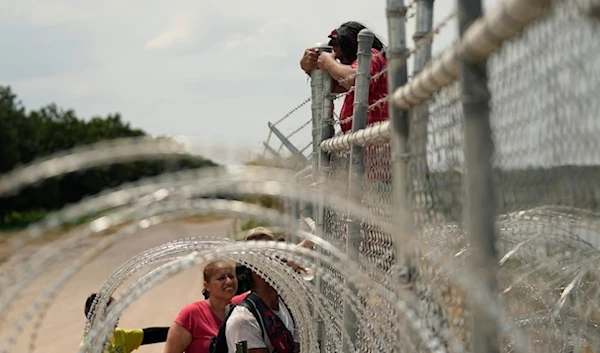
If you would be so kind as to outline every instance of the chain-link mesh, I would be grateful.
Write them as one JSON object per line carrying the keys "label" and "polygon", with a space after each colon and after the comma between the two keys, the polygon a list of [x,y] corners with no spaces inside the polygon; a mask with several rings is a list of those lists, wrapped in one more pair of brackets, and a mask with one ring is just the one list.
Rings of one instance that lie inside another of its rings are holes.
{"label": "chain-link mesh", "polygon": [[[498,219],[498,250],[503,259],[498,273],[504,306],[498,315],[504,332],[505,350],[512,350],[525,332],[525,341],[541,351],[562,352],[572,348],[597,346],[598,332],[592,332],[600,323],[600,308],[592,302],[599,297],[600,290],[593,284],[589,266],[597,251],[583,240],[600,245],[600,230],[597,213],[599,206],[600,155],[594,147],[600,132],[598,89],[600,73],[600,21],[597,1],[557,2],[542,19],[528,28],[523,35],[508,42],[491,58],[488,66],[492,113],[491,118],[495,151],[493,163]],[[464,193],[469,186],[464,184],[464,118],[462,110],[461,87],[458,81],[439,91],[426,102],[410,110],[410,127],[408,175],[411,212],[421,241],[419,268],[415,289],[421,299],[421,314],[432,330],[447,339],[447,346],[452,351],[470,349],[469,312],[465,298],[471,290],[465,259],[467,247],[463,220],[466,209]],[[390,221],[391,176],[389,166],[389,145],[381,144],[365,146],[364,203],[371,212],[361,234],[360,262],[370,276],[382,284],[389,283],[394,257],[392,239],[372,223]],[[325,235],[346,234],[341,222],[330,221],[344,218],[343,210],[334,215],[329,209]],[[573,277],[579,278],[575,293],[564,313],[556,308]],[[341,174],[336,168],[349,166],[339,160],[344,153],[336,152],[333,167],[337,184]],[[357,350],[368,352],[378,349],[358,339]],[[365,327],[361,327],[358,337],[366,337]],[[370,318],[379,324],[383,322],[381,318]]]}
{"label": "chain-link mesh", "polygon": [[[516,287],[514,293],[508,292],[505,299],[509,316],[520,319],[518,329],[531,335],[532,345],[542,351],[562,352],[572,349],[600,347],[597,327],[600,323],[598,305],[599,294],[596,274],[588,271],[597,257],[582,240],[589,240],[600,246],[600,230],[597,223],[600,197],[600,153],[595,149],[600,131],[600,103],[598,99],[600,84],[600,20],[597,12],[600,1],[571,1],[556,3],[544,19],[529,27],[522,37],[507,44],[490,61],[489,70],[493,112],[492,119],[496,150],[495,164],[498,193],[498,207],[501,213],[521,211],[517,219],[523,224],[519,232],[511,231],[507,240],[514,241],[541,237],[534,242],[535,259],[528,257],[515,259],[500,273],[503,285]],[[515,286],[515,274],[521,274],[525,279]],[[569,285],[574,285],[569,295],[564,294]],[[540,266],[538,271],[531,271],[532,264]]]}
{"label": "chain-link mesh", "polygon": [[[347,210],[344,209],[343,204],[338,207],[325,208],[324,227],[324,231],[323,235],[326,240],[342,251],[346,250],[347,228]],[[331,154],[329,163],[328,184],[328,188],[333,188],[332,192],[341,196],[347,197],[348,193],[349,151],[345,151],[338,154]],[[331,319],[339,322],[339,327],[343,327],[343,318],[344,298],[338,290],[327,282],[321,281],[321,292],[328,300],[333,307],[333,312],[336,313],[336,317]],[[329,352],[341,351],[342,347],[331,347],[328,342],[323,342],[325,350]],[[333,277],[342,280],[338,272],[330,268],[325,268]],[[340,340],[343,334],[340,329],[339,334]]]}
{"label": "chain-link mesh", "polygon": [[[492,299],[486,309],[499,323],[504,352],[593,352],[600,348],[600,285],[597,271],[600,258],[600,153],[596,150],[600,127],[600,86],[600,0],[556,1],[542,18],[506,44],[490,58],[488,66],[492,130],[495,147],[493,166],[497,220],[498,275],[501,308]],[[199,249],[207,260],[218,255],[211,246],[233,256],[245,253],[260,273],[274,273],[270,278],[298,315],[305,344],[316,350],[314,319],[322,320],[325,333],[320,336],[323,352],[342,352],[345,309],[356,311],[357,342],[349,351],[378,352],[393,347],[402,352],[438,351],[421,345],[429,332],[450,352],[470,351],[470,316],[467,301],[476,300],[478,289],[466,259],[469,248],[464,226],[468,208],[465,203],[464,130],[465,126],[460,83],[455,81],[409,112],[409,144],[407,184],[415,237],[420,241],[416,270],[409,290],[420,303],[401,312],[399,302],[385,296],[405,289],[397,284],[393,238],[380,226],[392,223],[390,145],[379,141],[365,146],[362,202],[365,212],[360,234],[359,263],[338,261],[337,251],[346,251],[349,213],[345,203],[329,204],[324,211],[324,240],[335,247],[312,252],[320,287],[316,288],[297,277],[273,255],[278,254],[304,265],[309,250],[286,245],[255,245],[254,249],[227,241],[215,245],[211,239],[182,243],[181,253]],[[152,182],[136,191],[135,187],[74,206],[40,228],[38,232],[64,221],[127,205],[133,209],[105,218],[106,223],[95,223],[61,246],[48,249],[47,257],[35,256],[13,271],[5,271],[0,318],[29,282],[79,241],[108,227],[136,221],[76,262],[25,311],[6,340],[6,351],[10,351],[25,325],[41,305],[49,305],[53,296],[73,273],[113,241],[153,224],[156,215],[203,209],[229,210],[231,215],[267,214],[272,221],[283,216],[261,208],[241,207],[236,201],[188,201],[198,177],[178,175]],[[109,159],[105,151],[93,151],[97,158],[84,155],[20,171],[30,179],[14,174],[0,191],[15,190],[26,184],[70,171],[76,161],[79,168],[126,158],[179,154],[181,150],[151,145],[117,149]],[[350,154],[348,150],[329,153],[328,191],[341,197],[348,197]],[[264,174],[247,169],[248,184],[231,170],[226,187],[244,195],[264,183],[257,193],[274,193],[265,184],[286,182],[291,175]],[[144,278],[142,290],[133,285],[127,293],[131,301],[162,279],[194,264],[194,256],[177,261]],[[161,255],[176,256],[172,243],[147,255],[156,262]],[[307,186],[315,181],[310,167],[295,175]],[[225,181],[220,176],[200,177],[212,189]],[[149,197],[154,200],[147,205],[163,202],[163,206],[142,207],[133,201]],[[171,203],[155,191],[171,185]],[[118,289],[122,273],[108,281],[106,288]],[[350,269],[361,274],[362,283],[353,283]],[[291,203],[302,197],[279,190]],[[301,215],[320,210],[311,203]],[[349,292],[349,282],[356,284],[357,296]],[[416,327],[407,328],[402,320],[414,322]],[[289,203],[286,213],[298,214]],[[308,99],[278,122],[308,103]],[[302,199],[306,205],[318,197]],[[421,329],[423,336],[411,335]]]}
{"label": "chain-link mesh", "polygon": [[[392,204],[391,200],[392,183],[390,163],[390,147],[388,142],[364,146],[364,163],[365,173],[363,179],[363,194],[362,203],[370,210],[362,225],[359,261],[374,282],[393,291],[394,285],[394,271],[395,251],[390,233],[382,232],[381,225],[391,225]],[[373,309],[373,316],[365,318],[374,325],[392,325],[396,327],[400,326],[398,316],[394,315],[395,310],[393,306],[365,292],[359,293],[359,297]],[[359,326],[357,348],[361,352],[379,352],[380,348],[367,340],[369,326]],[[377,315],[384,312],[389,315]],[[397,340],[393,336],[387,339]]]}
{"label": "chain-link mesh", "polygon": [[[597,1],[556,2],[543,19],[532,25],[519,37],[507,43],[490,59],[488,67],[491,102],[491,120],[495,151],[493,163],[498,214],[498,247],[500,256],[509,256],[499,269],[499,278],[505,306],[500,315],[505,329],[505,349],[512,349],[519,335],[525,335],[532,348],[547,352],[564,352],[575,347],[598,347],[598,331],[591,329],[600,323],[597,307],[598,291],[588,268],[596,252],[584,240],[600,245],[597,217],[600,188],[598,183],[600,155],[594,147],[600,132],[598,91],[600,74],[600,20],[589,13]],[[464,296],[470,290],[464,253],[468,245],[464,235],[464,192],[470,186],[464,184],[464,124],[459,81],[434,94],[425,104],[411,110],[409,186],[415,222],[423,235],[421,253],[430,254],[420,264],[420,283],[429,303],[439,303],[442,311],[429,310],[428,317],[439,316],[443,327],[450,327],[452,336],[460,339],[468,346],[469,339],[468,314]],[[574,278],[578,278],[567,303],[561,305],[561,296]]]}

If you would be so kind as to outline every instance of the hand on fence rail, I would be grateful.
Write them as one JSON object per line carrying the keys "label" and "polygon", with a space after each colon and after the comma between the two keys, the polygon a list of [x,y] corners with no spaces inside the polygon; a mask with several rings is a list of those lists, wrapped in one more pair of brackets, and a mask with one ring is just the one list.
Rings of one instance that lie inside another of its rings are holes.
{"label": "hand on fence rail", "polygon": [[[314,48],[309,48],[305,50],[300,60],[300,68],[309,75],[311,71],[318,68],[323,69],[329,72],[329,65],[338,59],[344,59],[338,44],[334,50],[340,51],[340,55],[333,53],[320,53]],[[433,42],[434,36],[456,16],[456,10],[448,15],[432,30],[426,34],[416,43],[414,48],[410,50],[406,53],[405,62],[417,52]],[[344,75],[336,80],[338,89],[334,97],[334,101],[352,94],[354,91],[353,81],[355,76],[354,69],[351,69],[352,73]],[[386,75],[388,69],[386,60],[380,59],[386,55],[387,48],[382,45],[380,49],[373,53],[372,61],[380,61],[384,64],[381,69],[372,72],[371,79],[372,82],[376,81]],[[389,100],[387,94],[387,88],[381,90],[382,94],[370,99],[369,111],[371,114]],[[342,132],[348,132],[351,128],[351,122],[353,119],[353,113],[346,117],[342,108],[342,114],[335,120],[335,125],[343,126]],[[311,97],[308,97],[278,120],[272,125],[278,125],[311,101]],[[339,33],[340,27],[344,33],[344,25],[354,26],[353,31],[363,27],[357,26],[353,23],[347,22],[332,32],[329,36],[331,40],[329,44],[337,44],[339,39]],[[406,6],[407,10],[413,8],[417,1],[415,0]],[[296,133],[308,124],[303,124],[292,132],[292,135]],[[383,119],[370,119],[369,124]],[[406,18],[414,17],[414,12]],[[266,142],[268,144],[270,137],[270,133]],[[349,65],[344,65],[352,67],[352,63]],[[348,110],[352,109],[351,104]],[[339,92],[341,88],[344,92]]]}
{"label": "hand on fence rail", "polygon": [[[382,62],[385,66],[381,69],[373,70],[373,63],[371,73],[371,89],[375,89],[369,94],[369,118],[368,123],[370,124],[387,119],[387,105],[382,107],[383,103],[388,102],[387,87],[380,89],[381,94],[378,94],[376,89],[380,78],[386,77],[387,69],[387,60],[381,60],[385,55],[387,48],[383,48],[382,51],[373,51],[372,63]],[[428,45],[433,42],[434,36],[456,16],[456,11],[453,11],[444,18],[439,24],[416,43],[415,47],[406,53],[405,62],[414,54]],[[340,126],[344,133],[351,129],[351,122],[353,119],[353,111],[349,115],[343,107],[340,118],[335,124]],[[348,97],[353,98],[354,86],[349,89],[349,90],[338,95],[334,98],[336,100],[342,97]],[[350,111],[353,102],[345,102],[344,106]],[[341,81],[353,79],[354,74],[337,81],[341,84]],[[379,117],[373,117],[374,112],[379,110],[382,110]],[[382,119],[384,115],[386,119]]]}
{"label": "hand on fence rail", "polygon": [[[416,43],[414,48],[410,50],[406,53],[405,62],[413,55],[417,52],[433,42],[434,36],[440,32],[452,19],[456,17],[457,13],[456,11],[453,11],[440,21],[436,27],[426,34]],[[334,99],[336,100],[353,92],[355,87],[353,87],[347,91],[337,94]],[[371,80],[375,80],[379,78],[383,75],[387,73],[387,66],[385,69],[375,75],[371,76]],[[385,55],[387,51],[387,47],[384,47],[378,54],[373,57],[374,60],[379,56]],[[350,79],[348,76],[347,78],[343,78],[337,81],[341,84],[346,81]]]}

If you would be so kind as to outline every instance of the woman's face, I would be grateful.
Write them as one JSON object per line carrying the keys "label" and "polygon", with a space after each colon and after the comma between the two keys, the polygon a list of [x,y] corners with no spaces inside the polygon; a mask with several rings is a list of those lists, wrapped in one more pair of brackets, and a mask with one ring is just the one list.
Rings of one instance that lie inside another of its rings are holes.
{"label": "woman's face", "polygon": [[226,263],[219,263],[212,271],[210,278],[205,279],[204,286],[209,293],[211,298],[213,297],[230,300],[236,293],[238,285],[235,269],[235,265],[231,265]]}

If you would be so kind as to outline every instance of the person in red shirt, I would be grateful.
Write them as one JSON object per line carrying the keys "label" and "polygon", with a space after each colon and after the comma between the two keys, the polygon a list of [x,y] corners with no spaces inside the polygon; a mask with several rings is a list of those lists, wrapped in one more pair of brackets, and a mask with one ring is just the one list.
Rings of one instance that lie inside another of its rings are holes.
{"label": "person in red shirt", "polygon": [[165,346],[164,353],[208,353],[211,339],[216,336],[225,316],[227,305],[234,299],[239,284],[236,277],[235,264],[224,260],[217,260],[207,264],[204,269],[204,294],[207,299],[188,304],[178,314],[169,330]]}
{"label": "person in red shirt", "polygon": [[[330,40],[328,44],[333,47],[333,53],[323,52],[319,54],[315,48],[310,48],[305,51],[300,63],[301,69],[308,74],[315,69],[326,70],[333,78],[333,92],[338,93],[347,92],[354,88],[355,83],[357,64],[358,36],[359,32],[367,27],[357,22],[351,21],[343,24],[338,28],[333,30],[329,35]],[[375,37],[372,47],[372,56],[370,68],[371,80],[369,87],[369,108],[367,119],[367,125],[386,120],[388,119],[388,103],[383,99],[388,95],[387,76],[384,70],[388,64],[381,40]],[[342,132],[346,133],[352,131],[352,120],[354,100],[354,92],[352,91],[345,96],[339,118]]]}

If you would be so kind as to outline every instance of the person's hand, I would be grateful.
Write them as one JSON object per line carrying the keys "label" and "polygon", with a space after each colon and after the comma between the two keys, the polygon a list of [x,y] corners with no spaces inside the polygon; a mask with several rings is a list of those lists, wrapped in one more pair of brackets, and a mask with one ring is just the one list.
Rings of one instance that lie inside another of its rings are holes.
{"label": "person's hand", "polygon": [[319,69],[324,70],[326,71],[329,65],[336,60],[335,53],[323,52],[321,52],[317,60],[317,65]]}
{"label": "person's hand", "polygon": [[305,50],[300,62],[301,69],[307,73],[308,75],[312,71],[316,69],[317,69],[317,60],[319,56],[317,50],[313,48],[310,48]]}
{"label": "person's hand", "polygon": [[303,247],[309,249],[314,249],[314,244],[308,240],[306,238],[299,243],[298,242],[298,246]]}
{"label": "person's hand", "polygon": [[307,272],[306,268],[303,267],[293,262],[289,261],[287,263],[292,269],[293,270],[297,273],[302,274],[300,273],[305,273]]}

